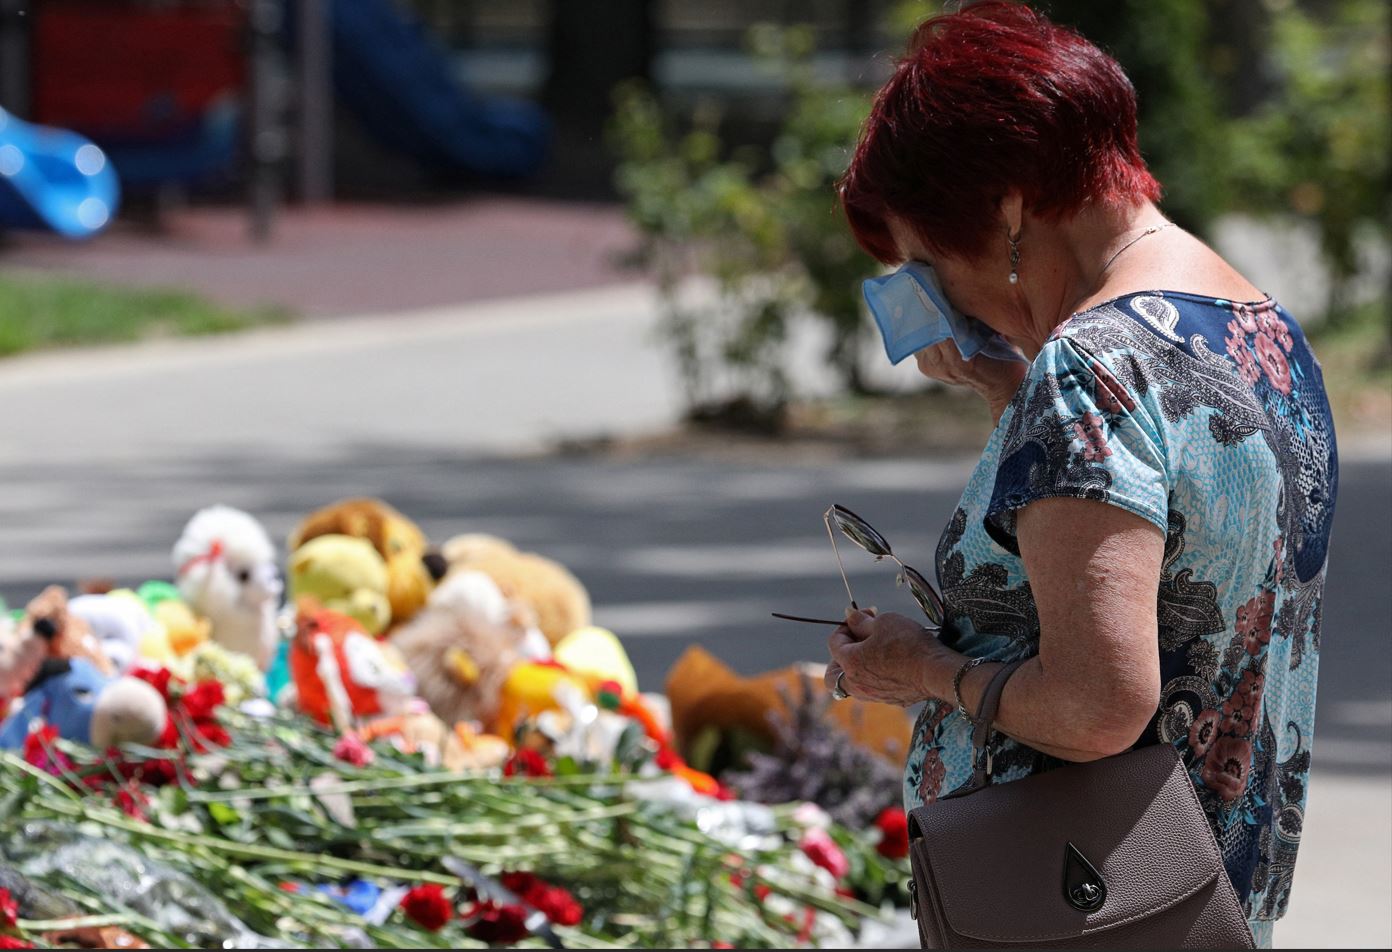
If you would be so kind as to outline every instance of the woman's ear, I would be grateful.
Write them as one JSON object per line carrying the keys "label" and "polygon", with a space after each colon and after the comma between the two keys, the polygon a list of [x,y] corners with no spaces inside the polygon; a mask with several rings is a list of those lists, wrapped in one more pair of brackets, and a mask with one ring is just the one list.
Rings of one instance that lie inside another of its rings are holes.
{"label": "woman's ear", "polygon": [[1023,211],[1023,201],[1021,193],[1013,188],[1003,196],[999,204],[999,210],[1007,228],[1007,234],[1013,238],[1018,238],[1022,227]]}

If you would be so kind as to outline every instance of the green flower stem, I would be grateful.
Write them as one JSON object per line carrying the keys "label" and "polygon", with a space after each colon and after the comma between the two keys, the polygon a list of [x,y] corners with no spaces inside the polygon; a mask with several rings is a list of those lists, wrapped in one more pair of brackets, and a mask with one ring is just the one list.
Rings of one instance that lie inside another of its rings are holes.
{"label": "green flower stem", "polygon": [[238,855],[257,860],[274,861],[334,870],[362,875],[392,878],[407,882],[433,883],[445,886],[456,886],[460,883],[456,877],[420,870],[414,870],[362,862],[321,854],[306,853],[250,844],[185,832],[171,832],[115,815],[105,810],[66,804],[48,804],[50,810],[70,817],[84,819],[127,832],[139,838],[200,847],[216,853]]}
{"label": "green flower stem", "polygon": [[397,826],[389,831],[393,836],[402,837],[431,836],[454,836],[458,837],[500,835],[509,835],[522,831],[559,825],[579,824],[630,815],[638,808],[636,803],[621,803],[610,806],[563,814],[537,814],[510,821],[506,827],[485,823],[461,823],[442,818],[435,821],[426,820]]}
{"label": "green flower stem", "polygon": [[18,920],[16,926],[23,932],[44,932],[60,930],[114,926],[125,926],[129,920],[127,916],[119,914],[99,914],[61,919],[43,920]]}
{"label": "green flower stem", "polygon": [[8,751],[0,750],[0,762],[30,775],[49,787],[53,790],[61,793],[66,799],[76,801],[81,799],[80,795],[68,784],[40,769],[31,765],[21,758]]}

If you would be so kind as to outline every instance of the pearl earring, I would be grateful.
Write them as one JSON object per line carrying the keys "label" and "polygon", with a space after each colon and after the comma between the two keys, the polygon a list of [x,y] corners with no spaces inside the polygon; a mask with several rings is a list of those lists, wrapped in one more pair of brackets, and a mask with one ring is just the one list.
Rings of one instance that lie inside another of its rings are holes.
{"label": "pearl earring", "polygon": [[1018,266],[1020,258],[1019,243],[1018,236],[1008,236],[1010,264],[1011,268],[1008,280],[1013,285],[1018,284],[1019,279],[1018,270]]}

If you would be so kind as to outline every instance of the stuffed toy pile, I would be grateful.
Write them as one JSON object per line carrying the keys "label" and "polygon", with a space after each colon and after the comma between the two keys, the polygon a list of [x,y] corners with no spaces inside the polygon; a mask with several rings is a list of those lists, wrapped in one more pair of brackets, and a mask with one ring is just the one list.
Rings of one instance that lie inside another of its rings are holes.
{"label": "stuffed toy pile", "polygon": [[[581,582],[561,564],[494,536],[465,533],[433,548],[421,528],[387,502],[352,497],[308,514],[288,536],[284,577],[276,547],[260,522],[248,513],[219,504],[194,513],[172,548],[173,582],[149,581],[132,590],[88,584],[76,598],[54,585],[0,628],[0,746],[18,748],[36,721],[45,721],[67,739],[105,746],[122,742],[151,743],[163,733],[165,711],[155,708],[156,692],[132,688],[162,670],[186,682],[214,676],[240,705],[288,707],[353,739],[390,740],[401,749],[467,770],[501,766],[518,752],[519,737],[528,737],[526,750],[552,752],[558,744],[596,759],[612,756],[623,725],[632,721],[653,745],[675,757],[659,700],[643,698],[627,655],[614,633],[592,626],[591,598]],[[78,686],[89,703],[70,714],[67,698]],[[697,775],[698,786],[714,788],[714,780]]]}
{"label": "stuffed toy pile", "polygon": [[[778,800],[781,749],[803,748],[788,735],[800,716],[825,726],[833,745],[859,751],[838,770],[848,778],[864,773],[870,791],[815,789],[798,795],[866,827],[886,861],[899,861],[876,826],[878,811],[893,812],[894,786],[877,779],[904,751],[910,728],[903,710],[858,702],[799,714],[798,692],[820,674],[797,667],[743,679],[696,647],[673,668],[665,695],[643,693],[619,636],[594,624],[590,594],[565,565],[494,536],[467,532],[433,546],[421,527],[382,500],[352,497],[311,512],[287,536],[284,557],[255,516],[220,504],[194,513],[171,548],[170,580],[150,580],[129,588],[81,582],[77,594],[50,585],[17,612],[0,609],[0,751],[11,751],[35,768],[70,780],[91,763],[82,785],[120,780],[116,800],[130,816],[142,815],[150,786],[195,784],[190,760],[252,736],[298,723],[306,738],[329,737],[333,761],[364,771],[377,757],[468,777],[545,777],[555,772],[631,775],[665,783],[643,794],[692,812],[733,800],[737,793],[722,781],[753,765],[747,798]],[[899,880],[881,870],[872,877],[879,891]],[[841,889],[850,873],[836,865]]]}

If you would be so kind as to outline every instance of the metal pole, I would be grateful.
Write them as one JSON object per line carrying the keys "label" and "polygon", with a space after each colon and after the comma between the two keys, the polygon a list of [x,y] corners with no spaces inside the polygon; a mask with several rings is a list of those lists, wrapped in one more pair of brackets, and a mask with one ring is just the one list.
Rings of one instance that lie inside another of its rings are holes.
{"label": "metal pole", "polygon": [[250,71],[248,147],[250,160],[249,193],[250,230],[252,239],[258,242],[269,241],[279,191],[278,168],[284,153],[284,138],[278,119],[275,61],[275,46],[280,24],[280,7],[276,0],[252,0],[249,7],[250,31]]}
{"label": "metal pole", "polygon": [[29,62],[27,49],[29,5],[28,0],[0,0],[0,106],[25,118],[29,118]]}
{"label": "metal pole", "polygon": [[298,139],[298,180],[300,200],[306,204],[323,203],[333,198],[333,107],[330,16],[330,0],[298,0],[298,69],[300,101]]}

